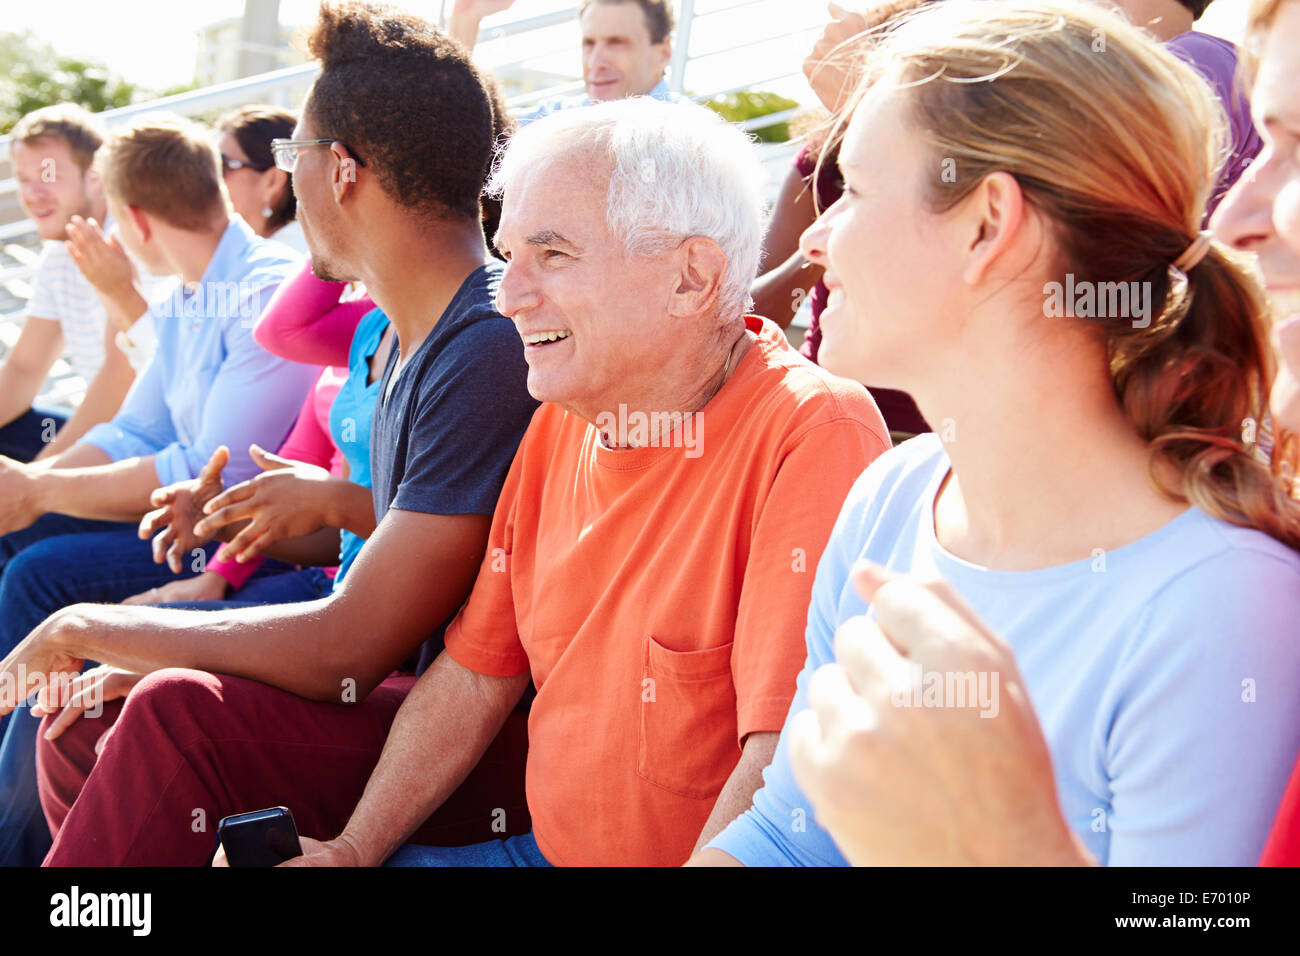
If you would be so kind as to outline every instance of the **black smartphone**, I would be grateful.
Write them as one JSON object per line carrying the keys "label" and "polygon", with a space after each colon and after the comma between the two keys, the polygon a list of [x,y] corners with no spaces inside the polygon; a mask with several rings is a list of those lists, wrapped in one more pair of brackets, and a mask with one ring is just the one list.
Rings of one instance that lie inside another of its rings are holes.
{"label": "black smartphone", "polygon": [[281,806],[252,812],[228,816],[219,820],[218,829],[219,838],[230,867],[270,867],[303,854],[293,818],[289,808]]}

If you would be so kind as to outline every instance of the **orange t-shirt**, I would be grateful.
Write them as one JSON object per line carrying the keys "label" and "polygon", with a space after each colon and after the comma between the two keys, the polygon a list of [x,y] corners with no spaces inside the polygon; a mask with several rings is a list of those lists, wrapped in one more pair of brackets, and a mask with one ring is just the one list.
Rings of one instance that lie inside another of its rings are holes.
{"label": "orange t-shirt", "polygon": [[537,844],[550,863],[565,865],[675,865],[687,860],[749,733],[781,731],[806,654],[804,635],[813,576],[835,520],[854,479],[890,444],[883,420],[864,387],[831,375],[800,357],[773,322],[748,316],[746,325],[760,337],[690,428],[685,424],[657,447],[613,449],[603,446],[596,427],[555,405],[543,404],[525,433],[499,498],[482,567],[466,606],[446,633],[446,649],[457,662],[480,673],[505,676],[530,672],[537,691],[530,715],[526,789]]}

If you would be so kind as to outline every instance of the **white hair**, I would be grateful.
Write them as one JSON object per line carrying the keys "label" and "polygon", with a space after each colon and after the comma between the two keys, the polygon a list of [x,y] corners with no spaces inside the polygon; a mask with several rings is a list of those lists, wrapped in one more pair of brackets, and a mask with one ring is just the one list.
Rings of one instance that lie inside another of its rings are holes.
{"label": "white hair", "polygon": [[521,128],[497,155],[486,192],[501,198],[522,173],[548,158],[584,148],[602,152],[613,162],[606,209],[606,221],[630,254],[655,254],[690,237],[703,236],[715,242],[728,260],[718,301],[723,319],[753,308],[748,291],[758,269],[763,227],[763,175],[751,137],[706,108],[687,103],[666,103],[643,96],[553,112]]}

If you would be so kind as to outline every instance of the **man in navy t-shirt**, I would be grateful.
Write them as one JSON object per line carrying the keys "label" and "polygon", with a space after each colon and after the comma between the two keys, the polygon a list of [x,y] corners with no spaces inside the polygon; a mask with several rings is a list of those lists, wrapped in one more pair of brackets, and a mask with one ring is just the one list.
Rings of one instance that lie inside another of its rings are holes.
{"label": "man in navy t-shirt", "polygon": [[[39,672],[57,671],[69,657],[88,658],[150,674],[132,688],[125,707],[111,701],[101,719],[81,719],[40,753],[42,802],[57,838],[46,862],[55,865],[203,864],[215,849],[214,823],[225,815],[282,804],[289,806],[303,835],[334,836],[356,804],[414,676],[397,673],[463,604],[478,570],[499,489],[536,404],[527,391],[522,341],[493,305],[501,268],[486,252],[478,203],[494,140],[490,98],[462,49],[419,18],[361,7],[326,6],[309,43],[322,68],[291,142],[276,145],[277,161],[293,171],[299,214],[319,277],[361,280],[398,334],[374,412],[370,449],[377,525],[339,589],[317,602],[204,612],[138,607],[80,607],[48,618],[6,663]],[[522,785],[527,720],[516,711],[475,771],[424,831],[431,842],[470,842],[530,829]],[[93,743],[119,712],[112,736],[96,761]]]}

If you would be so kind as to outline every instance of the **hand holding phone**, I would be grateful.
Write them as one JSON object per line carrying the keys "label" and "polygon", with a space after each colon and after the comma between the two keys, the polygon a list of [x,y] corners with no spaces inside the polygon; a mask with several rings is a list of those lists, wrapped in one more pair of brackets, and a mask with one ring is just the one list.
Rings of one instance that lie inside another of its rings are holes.
{"label": "hand holding phone", "polygon": [[282,806],[252,812],[228,816],[220,820],[218,826],[219,839],[230,867],[271,867],[303,854],[293,817],[288,808]]}

